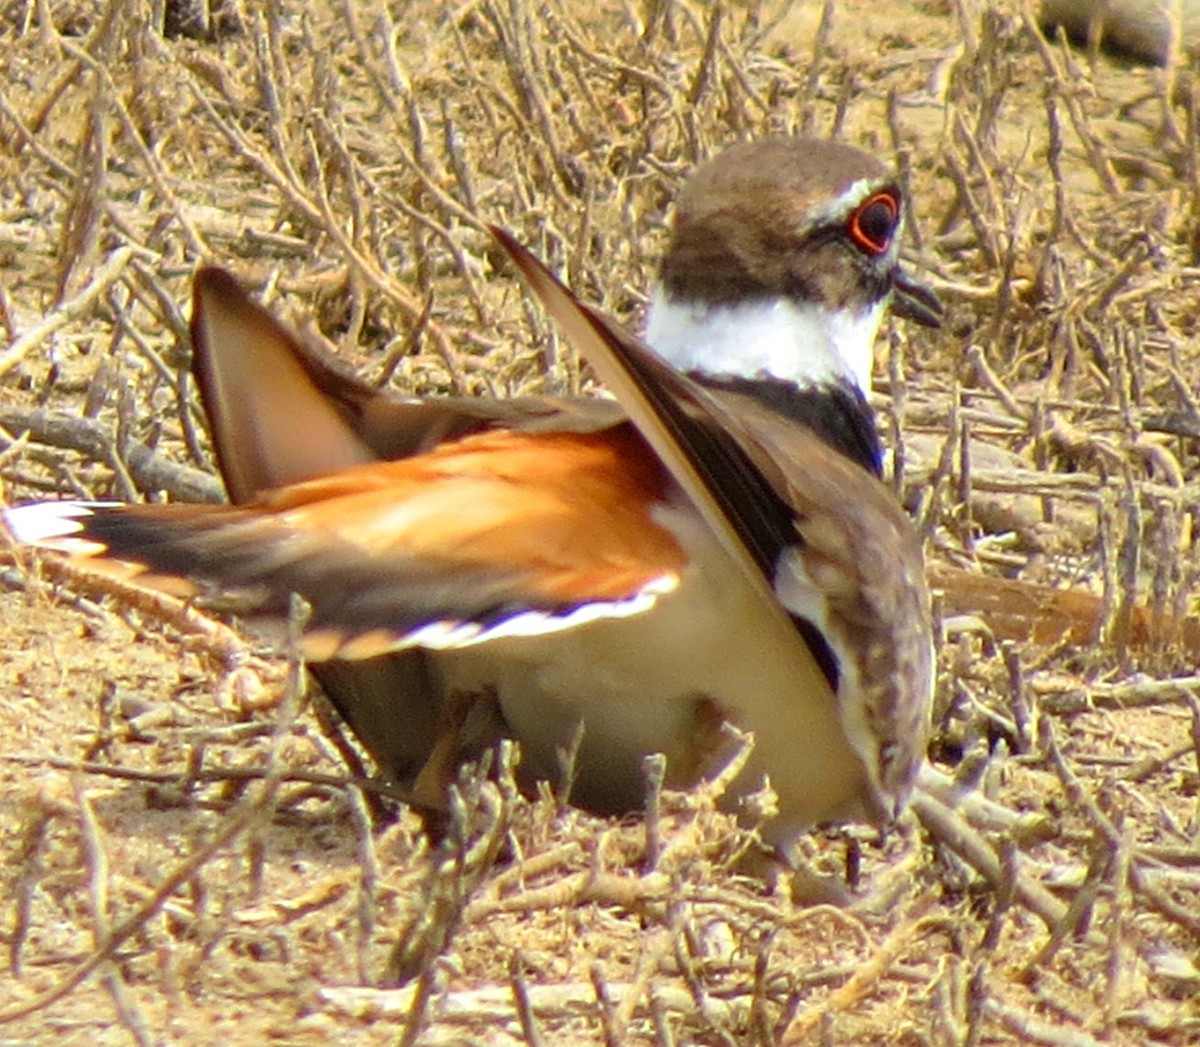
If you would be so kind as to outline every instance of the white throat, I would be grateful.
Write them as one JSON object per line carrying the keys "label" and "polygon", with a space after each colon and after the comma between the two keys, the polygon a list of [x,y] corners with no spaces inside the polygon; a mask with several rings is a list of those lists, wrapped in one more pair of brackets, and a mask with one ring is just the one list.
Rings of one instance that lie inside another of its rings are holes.
{"label": "white throat", "polygon": [[664,359],[682,372],[698,372],[715,377],[750,378],[773,378],[794,383],[803,388],[843,381],[851,382],[866,395],[871,387],[874,341],[887,304],[885,298],[862,313],[832,311],[815,303],[797,303],[784,299],[761,299],[726,306],[671,300],[659,286],[652,298],[645,331],[646,342]]}

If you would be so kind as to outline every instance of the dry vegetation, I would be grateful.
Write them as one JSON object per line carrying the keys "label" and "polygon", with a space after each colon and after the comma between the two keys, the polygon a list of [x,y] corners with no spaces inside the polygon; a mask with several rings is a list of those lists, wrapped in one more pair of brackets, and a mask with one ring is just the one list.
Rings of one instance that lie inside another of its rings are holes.
{"label": "dry vegetation", "polygon": [[803,909],[730,871],[741,839],[704,797],[664,798],[659,825],[610,824],[483,786],[465,787],[462,839],[432,853],[410,818],[379,825],[308,708],[299,708],[286,664],[200,617],[9,555],[0,594],[0,938],[0,1041],[63,1043],[476,1043],[1185,1044],[1200,1038],[1200,846],[1197,841],[1200,356],[1196,334],[1200,197],[1193,74],[1129,68],[1041,42],[1018,10],[963,0],[841,1],[823,22],[821,5],[650,0],[598,6],[494,0],[245,4],[240,30],[199,42],[160,33],[147,1],[79,6],[26,0],[0,14],[0,461],[8,500],[62,494],[194,498],[217,496],[185,367],[188,276],[200,259],[226,263],[291,315],[310,318],[355,369],[408,392],[575,392],[589,380],[492,251],[481,221],[505,224],[600,306],[637,323],[676,188],[694,163],[732,139],[791,130],[838,136],[896,158],[916,210],[911,248],[951,308],[944,332],[895,329],[881,351],[879,386],[906,496],[929,539],[931,572],[946,587],[935,763],[947,778],[886,841],[860,833],[813,837],[809,857],[828,869],[857,854],[860,901],[849,910]]}

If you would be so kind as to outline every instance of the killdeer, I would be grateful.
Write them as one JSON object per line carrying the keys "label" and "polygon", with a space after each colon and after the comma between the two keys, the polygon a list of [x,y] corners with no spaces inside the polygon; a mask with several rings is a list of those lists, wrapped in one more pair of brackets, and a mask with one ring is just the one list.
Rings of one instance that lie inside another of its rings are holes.
{"label": "killdeer", "polygon": [[[733,808],[768,781],[779,801],[763,837],[782,850],[815,822],[844,818],[891,819],[905,806],[922,756],[932,681],[929,610],[920,546],[910,522],[878,478],[880,447],[866,397],[876,332],[887,308],[924,324],[938,323],[937,300],[899,268],[902,195],[883,165],[847,145],[782,137],[734,147],[698,171],[682,193],[644,344],[578,300],[510,235],[494,229],[499,243],[618,400],[414,401],[381,396],[321,361],[219,269],[203,269],[196,277],[192,329],[197,377],[232,506],[42,503],[7,510],[7,527],[19,541],[123,561],[200,586],[254,588],[264,609],[279,611],[296,591],[313,606],[304,647],[323,686],[385,773],[403,782],[441,780],[458,760],[505,732],[520,740],[525,781],[557,777],[561,750],[578,737],[571,801],[599,813],[628,811],[643,803],[643,757],[665,753],[668,784],[683,787],[720,770],[732,752],[727,723],[754,734],[752,754],[725,797]],[[463,706],[461,695],[493,699]]]}

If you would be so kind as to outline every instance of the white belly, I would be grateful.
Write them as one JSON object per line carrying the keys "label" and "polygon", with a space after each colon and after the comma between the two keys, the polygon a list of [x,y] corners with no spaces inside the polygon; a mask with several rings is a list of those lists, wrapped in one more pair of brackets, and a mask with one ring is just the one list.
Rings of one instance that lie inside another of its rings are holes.
{"label": "white belly", "polygon": [[866,770],[847,742],[833,696],[814,667],[803,640],[787,618],[763,606],[760,597],[687,513],[667,512],[665,522],[684,539],[692,561],[677,590],[660,598],[653,610],[630,618],[600,620],[576,629],[529,637],[509,638],[434,655],[448,692],[494,689],[508,724],[522,745],[522,778],[559,778],[558,750],[568,748],[581,720],[584,730],[571,799],[592,810],[616,812],[640,808],[644,797],[642,761],[651,752],[667,755],[669,785],[683,788],[720,769],[735,748],[716,731],[719,717],[755,735],[751,759],[726,799],[730,806],[768,780],[779,798],[779,816],[763,829],[769,841],[783,845],[816,821],[855,814],[866,787]]}

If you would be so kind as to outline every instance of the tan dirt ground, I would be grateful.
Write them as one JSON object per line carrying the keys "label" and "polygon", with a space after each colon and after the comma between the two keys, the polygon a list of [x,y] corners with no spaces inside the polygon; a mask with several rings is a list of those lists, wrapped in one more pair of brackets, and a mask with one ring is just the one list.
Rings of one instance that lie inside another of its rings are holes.
{"label": "tan dirt ground", "polygon": [[[776,131],[831,134],[897,159],[918,219],[909,244],[951,310],[941,333],[896,326],[879,349],[879,404],[900,454],[904,496],[927,535],[932,578],[945,589],[934,764],[969,798],[956,815],[929,802],[882,841],[860,829],[812,837],[811,861],[833,872],[862,852],[855,907],[806,909],[731,870],[742,838],[702,797],[668,802],[657,868],[644,873],[645,831],[476,789],[470,846],[432,855],[411,816],[377,826],[311,712],[280,714],[287,664],[178,609],[157,610],[55,567],[8,555],[0,606],[0,1044],[180,1043],[1183,1044],[1200,1041],[1200,846],[1197,841],[1200,459],[1200,185],[1193,73],[1145,69],[1043,43],[1016,5],[926,0],[873,3],[781,3],[343,2],[241,6],[241,30],[207,41],[162,35],[147,4],[10,3],[0,11],[0,469],[9,502],[55,494],[156,498],[212,492],[181,336],[191,271],[201,258],[230,266],[285,313],[311,321],[352,366],[410,393],[576,391],[590,382],[490,247],[480,220],[507,225],[594,302],[636,325],[661,247],[670,198],[693,163],[732,140]],[[1049,589],[1081,593],[1063,621],[1039,617]]]}

